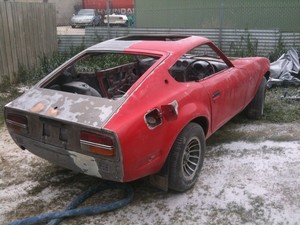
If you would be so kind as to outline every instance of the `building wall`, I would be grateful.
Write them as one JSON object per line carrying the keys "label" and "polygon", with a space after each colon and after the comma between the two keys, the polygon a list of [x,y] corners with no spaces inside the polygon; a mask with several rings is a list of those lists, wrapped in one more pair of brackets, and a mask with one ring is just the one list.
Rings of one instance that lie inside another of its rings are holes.
{"label": "building wall", "polygon": [[299,21],[300,21],[300,0],[271,0],[253,0],[249,1],[243,0],[187,0],[135,0],[136,26],[138,27],[151,28],[217,28],[221,27],[225,28],[244,29],[270,29],[277,28],[283,31],[300,31]]}
{"label": "building wall", "polygon": [[75,12],[75,9],[82,8],[82,0],[0,0],[0,2],[28,2],[40,3],[45,2],[50,3],[54,3],[56,7],[56,19],[57,25],[69,25],[70,19]]}
{"label": "building wall", "polygon": [[57,4],[56,5],[57,17],[57,25],[69,25],[70,21],[70,19],[75,12],[78,8],[82,8],[82,0],[48,0],[48,2]]}

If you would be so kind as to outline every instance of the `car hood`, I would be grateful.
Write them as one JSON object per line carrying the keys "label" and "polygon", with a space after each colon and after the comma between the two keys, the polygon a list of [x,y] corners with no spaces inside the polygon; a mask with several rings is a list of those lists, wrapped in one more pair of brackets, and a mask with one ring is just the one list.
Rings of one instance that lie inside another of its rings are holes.
{"label": "car hood", "polygon": [[102,128],[122,104],[124,101],[124,97],[117,100],[112,100],[91,96],[76,94],[41,88],[33,88],[15,100],[7,104],[6,107],[40,115],[43,117],[53,118],[55,120],[60,120],[82,124],[88,126]]}

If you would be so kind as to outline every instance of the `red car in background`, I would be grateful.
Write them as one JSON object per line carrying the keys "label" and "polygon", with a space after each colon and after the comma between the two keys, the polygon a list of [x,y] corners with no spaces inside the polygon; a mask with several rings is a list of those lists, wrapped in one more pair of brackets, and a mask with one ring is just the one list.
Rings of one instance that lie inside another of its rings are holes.
{"label": "red car in background", "polygon": [[21,149],[27,149],[32,153],[63,167],[107,180],[126,182],[149,176],[152,183],[161,188],[182,191],[188,190],[195,184],[202,166],[205,149],[205,140],[233,117],[244,110],[250,118],[259,119],[263,114],[266,80],[269,73],[269,60],[261,57],[228,59],[209,39],[195,36],[173,35],[143,35],[117,38],[100,43],[88,48],[69,60],[52,72],[23,95],[5,106],[5,117],[8,130],[14,140]]}

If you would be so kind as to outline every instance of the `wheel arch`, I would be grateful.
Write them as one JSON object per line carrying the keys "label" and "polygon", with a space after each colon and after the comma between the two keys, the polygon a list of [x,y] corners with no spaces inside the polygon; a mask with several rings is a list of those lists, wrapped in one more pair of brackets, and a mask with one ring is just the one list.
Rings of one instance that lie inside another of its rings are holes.
{"label": "wheel arch", "polygon": [[209,121],[207,117],[202,115],[200,115],[186,121],[183,123],[181,123],[180,129],[177,130],[177,133],[172,143],[169,147],[168,151],[168,155],[169,155],[172,147],[175,141],[178,136],[187,125],[193,122],[201,126],[204,132],[206,138],[208,134],[209,136]]}
{"label": "wheel arch", "polygon": [[[168,152],[165,160],[162,167],[159,172],[150,176],[150,180],[149,180],[152,185],[162,190],[167,191],[168,189],[168,182],[170,163],[170,156],[171,150],[175,141],[174,141],[171,146]],[[208,134],[209,136],[209,120],[204,116],[198,116],[189,121],[185,123],[179,131],[176,137],[177,138],[178,136],[186,126],[191,123],[195,123],[197,124],[203,129],[204,135],[206,138]]]}
{"label": "wheel arch", "polygon": [[202,104],[197,104],[193,103],[185,104],[181,109],[179,113],[180,117],[178,118],[177,122],[172,125],[173,130],[174,134],[174,139],[169,142],[165,143],[164,147],[165,151],[163,158],[162,166],[157,173],[150,176],[150,183],[154,186],[165,191],[168,190],[168,182],[170,163],[170,156],[171,150],[177,138],[184,129],[188,124],[193,123],[198,124],[202,128],[204,135],[205,140],[211,133],[210,128],[210,117],[211,113],[209,105],[210,105],[209,99],[204,98],[205,102]]}
{"label": "wheel arch", "polygon": [[[191,121],[188,124],[191,123],[192,122],[196,123],[201,126],[204,132],[205,136],[207,136],[209,128],[209,122],[207,118],[203,116],[198,116],[200,117],[195,118]],[[187,126],[187,124],[186,125],[184,126]]]}
{"label": "wheel arch", "polygon": [[267,71],[264,75],[264,76],[266,79],[267,81],[269,79],[270,75],[270,71]]}

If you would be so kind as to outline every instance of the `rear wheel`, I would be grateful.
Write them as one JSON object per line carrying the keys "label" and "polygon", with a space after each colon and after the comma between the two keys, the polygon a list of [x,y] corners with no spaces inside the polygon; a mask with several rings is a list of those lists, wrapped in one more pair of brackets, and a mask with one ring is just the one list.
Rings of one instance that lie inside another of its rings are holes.
{"label": "rear wheel", "polygon": [[196,182],[203,164],[204,155],[205,149],[205,139],[203,130],[201,126],[195,123],[190,123],[184,128],[178,136],[171,150],[170,155],[170,159],[169,163],[170,167],[169,174],[169,188],[176,191],[182,192],[192,188],[195,183]]}
{"label": "rear wheel", "polygon": [[265,77],[263,77],[259,87],[255,96],[253,99],[246,108],[245,111],[247,117],[251,119],[261,119],[263,115],[264,111],[264,107],[266,90],[266,84],[267,82]]}

